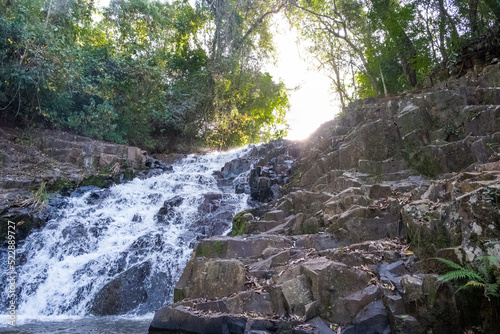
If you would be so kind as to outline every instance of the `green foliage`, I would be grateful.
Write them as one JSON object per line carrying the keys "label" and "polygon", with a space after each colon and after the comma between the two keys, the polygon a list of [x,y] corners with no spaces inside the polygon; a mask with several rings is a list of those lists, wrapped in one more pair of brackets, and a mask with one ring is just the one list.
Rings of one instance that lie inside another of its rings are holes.
{"label": "green foliage", "polygon": [[35,212],[43,212],[45,209],[48,203],[48,196],[46,188],[46,184],[44,180],[37,190],[33,192],[31,197],[18,203],[19,206],[24,207],[29,207]]}
{"label": "green foliage", "polygon": [[181,301],[184,299],[185,299],[185,294],[183,289],[179,289],[175,288],[174,291],[174,303]]}
{"label": "green foliage", "polygon": [[110,179],[110,175],[100,174],[95,174],[97,175],[90,176],[83,179],[79,186],[83,187],[84,186],[95,186],[99,188],[105,188],[106,182]]}
{"label": "green foliage", "polygon": [[395,94],[415,87],[426,78],[435,74],[453,70],[462,54],[476,51],[476,45],[498,44],[498,38],[486,39],[485,36],[497,36],[500,8],[497,0],[480,0],[476,1],[412,0],[405,1],[387,0],[300,0],[290,2],[288,17],[292,17],[291,22],[301,31],[303,38],[308,40],[309,48],[316,66],[324,71],[332,79],[332,86],[338,93],[341,101],[387,94]]}
{"label": "green foliage", "polygon": [[472,288],[477,288],[482,289],[486,298],[490,299],[490,297],[500,297],[500,287],[496,281],[495,283],[495,278],[493,274],[493,269],[498,270],[500,264],[499,259],[493,256],[483,256],[478,258],[477,268],[466,268],[449,260],[442,258],[431,258],[443,262],[454,270],[446,273],[438,278],[438,281],[444,282],[449,281],[466,281],[466,283],[460,285],[457,291]]}
{"label": "green foliage", "polygon": [[197,257],[202,257],[211,258],[224,257],[226,252],[227,252],[227,243],[220,241],[211,241],[207,242],[204,242],[199,244],[195,251]]}
{"label": "green foliage", "polygon": [[251,210],[247,210],[240,212],[235,215],[232,221],[232,228],[231,235],[233,236],[237,236],[245,234],[247,230],[248,224],[248,220],[244,215],[247,213],[251,212]]}
{"label": "green foliage", "polygon": [[446,123],[444,127],[444,131],[449,135],[457,135],[458,133],[454,126],[450,123]]}
{"label": "green foliage", "polygon": [[495,150],[495,148],[499,148],[500,146],[500,144],[498,143],[487,143],[486,146],[490,148],[494,153],[498,153]]}
{"label": "green foliage", "polygon": [[180,140],[188,142],[204,142],[208,145],[223,148],[284,135],[284,115],[289,104],[283,84],[274,82],[270,76],[261,70],[262,59],[269,56],[272,45],[265,12],[268,8],[265,3],[220,2],[221,8],[216,8],[202,0],[193,7],[186,1],[112,0],[108,7],[98,12],[91,0],[54,0],[49,2],[21,0],[1,0],[6,9],[0,16],[0,106],[16,123],[37,124],[64,129],[95,138],[136,145],[154,150],[169,149],[168,143]]}
{"label": "green foliage", "polygon": [[[464,1],[422,0],[395,1],[387,0],[207,1],[198,0],[193,7],[188,1],[132,0],[112,0],[107,8],[97,9],[92,0],[0,0],[3,10],[0,15],[0,108],[17,124],[35,124],[72,131],[95,138],[136,145],[153,150],[164,150],[183,142],[223,148],[284,137],[288,131],[284,116],[289,107],[287,92],[283,84],[274,80],[264,69],[264,62],[273,58],[273,43],[270,28],[272,15],[283,11],[307,41],[316,66],[328,74],[343,105],[355,98],[397,93],[414,87],[438,68],[449,70],[456,66],[465,47],[474,52],[475,44],[498,43],[491,31],[498,25],[500,6],[493,0]],[[491,40],[482,38],[487,34],[493,35]]]}
{"label": "green foliage", "polygon": [[76,185],[74,181],[70,181],[65,179],[60,179],[55,182],[47,185],[46,188],[47,188],[47,192],[60,194],[64,196],[69,195],[76,187]]}
{"label": "green foliage", "polygon": [[283,136],[285,130],[277,128],[274,124],[283,124],[286,111],[288,107],[288,99],[284,85],[274,83],[271,76],[267,73],[254,73],[247,71],[241,72],[237,77],[231,76],[227,79],[216,83],[217,108],[219,112],[215,113],[215,122],[208,128],[206,136],[209,146],[223,148],[276,139]]}

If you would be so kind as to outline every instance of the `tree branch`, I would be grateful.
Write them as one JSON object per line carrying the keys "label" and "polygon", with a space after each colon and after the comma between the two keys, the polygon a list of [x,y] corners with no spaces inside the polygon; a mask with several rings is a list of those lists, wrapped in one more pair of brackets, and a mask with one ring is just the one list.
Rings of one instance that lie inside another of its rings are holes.
{"label": "tree branch", "polygon": [[276,14],[280,12],[288,3],[288,1],[286,1],[277,8],[266,12],[255,22],[252,25],[247,31],[243,37],[237,42],[236,48],[239,48],[248,37],[253,33],[255,29],[257,29],[259,25],[263,22],[266,17],[272,14]]}

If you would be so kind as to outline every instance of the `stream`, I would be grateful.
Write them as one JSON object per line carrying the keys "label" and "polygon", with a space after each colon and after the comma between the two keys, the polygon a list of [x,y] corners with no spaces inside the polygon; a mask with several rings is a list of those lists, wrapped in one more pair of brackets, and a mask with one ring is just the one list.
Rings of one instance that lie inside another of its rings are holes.
{"label": "stream", "polygon": [[[32,232],[26,239],[16,244],[15,289],[16,327],[9,325],[9,289],[12,275],[3,269],[0,273],[0,333],[146,333],[155,310],[173,301],[173,289],[191,255],[193,247],[198,239],[229,233],[234,214],[248,207],[248,193],[235,194],[235,186],[247,183],[249,171],[223,178],[220,172],[226,162],[245,156],[251,150],[247,148],[227,153],[213,153],[200,156],[190,156],[173,164],[172,168],[154,176],[140,178],[105,189],[90,187],[85,191],[79,190],[60,201],[44,228]],[[6,268],[8,261],[7,248],[2,248],[0,262]]]}

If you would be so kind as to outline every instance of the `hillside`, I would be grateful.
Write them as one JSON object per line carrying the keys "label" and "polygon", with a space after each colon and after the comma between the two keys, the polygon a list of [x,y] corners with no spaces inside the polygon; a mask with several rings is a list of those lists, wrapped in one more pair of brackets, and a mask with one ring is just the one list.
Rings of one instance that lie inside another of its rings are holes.
{"label": "hillside", "polygon": [[[500,217],[499,212],[500,190],[500,68],[499,64],[453,79],[421,92],[380,99],[364,99],[351,104],[334,120],[323,125],[304,143],[280,143],[262,148],[267,154],[250,173],[250,184],[253,198],[264,202],[257,208],[237,215],[233,221],[233,236],[211,237],[198,244],[175,290],[175,303],[157,311],[151,325],[151,333],[370,333],[497,333],[500,318],[498,293],[500,246]],[[481,276],[477,287],[457,291],[468,279],[444,281],[439,276],[461,267],[461,271]],[[293,160],[289,183],[282,187],[277,186],[285,161]],[[454,261],[454,269],[433,257]]]}

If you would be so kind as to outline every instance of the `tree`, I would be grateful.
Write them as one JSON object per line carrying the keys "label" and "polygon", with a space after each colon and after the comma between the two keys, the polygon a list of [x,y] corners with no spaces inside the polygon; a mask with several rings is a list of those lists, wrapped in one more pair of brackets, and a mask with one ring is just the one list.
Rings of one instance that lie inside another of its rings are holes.
{"label": "tree", "polygon": [[[262,1],[245,2],[228,0],[199,1],[194,8],[186,1],[113,0],[99,15],[99,21],[91,18],[96,11],[91,0],[8,0],[5,13],[0,15],[1,53],[0,73],[5,80],[0,86],[0,107],[15,119],[22,117],[25,122],[65,129],[96,138],[132,144],[155,150],[163,150],[180,140],[191,144],[211,142],[218,148],[255,141],[283,134],[284,119],[287,103],[286,91],[281,83],[275,83],[270,76],[262,71],[262,61],[272,53],[272,37],[268,30],[268,17],[281,9]],[[217,137],[225,138],[216,144],[212,139]],[[233,128],[230,136],[221,134]]]}
{"label": "tree", "polygon": [[214,25],[212,29],[204,30],[209,42],[203,48],[208,51],[207,69],[208,81],[204,94],[211,97],[202,108],[201,114],[205,117],[203,130],[212,146],[225,147],[259,141],[284,135],[285,131],[284,114],[289,105],[283,83],[274,83],[269,74],[262,72],[263,61],[272,54],[272,37],[268,29],[270,16],[278,12],[285,6],[286,2],[271,3],[262,1],[229,1],[215,0],[198,3],[213,19]]}
{"label": "tree", "polygon": [[[289,0],[290,5],[287,9],[288,18],[302,31],[302,37],[312,42],[311,53],[315,58],[317,66],[326,70],[330,75],[334,88],[338,92],[341,103],[354,97],[365,97],[386,94],[394,94],[414,87],[438,68],[442,70],[453,66],[456,56],[477,37],[496,34],[493,30],[498,22],[498,2],[487,0],[457,1],[434,0]],[[494,38],[489,38],[489,43],[494,42]]]}
{"label": "tree", "polygon": [[[368,77],[371,84],[378,93],[377,76],[370,66],[364,50],[367,42],[369,43],[370,28],[366,21],[366,10],[361,3],[354,1],[330,1],[326,0],[314,1],[302,1],[290,0],[291,7],[290,14],[293,20],[303,32],[303,36],[312,40],[317,51],[318,58],[323,58],[330,51],[337,51],[337,54],[332,54],[326,57],[331,65],[334,65],[331,72],[335,72],[336,65],[341,58],[347,63],[355,64]],[[330,46],[325,49],[321,45],[326,42]],[[334,85],[338,90],[341,85],[337,81]],[[325,60],[320,59],[320,63],[325,66]],[[332,63],[332,59],[337,60]]]}

